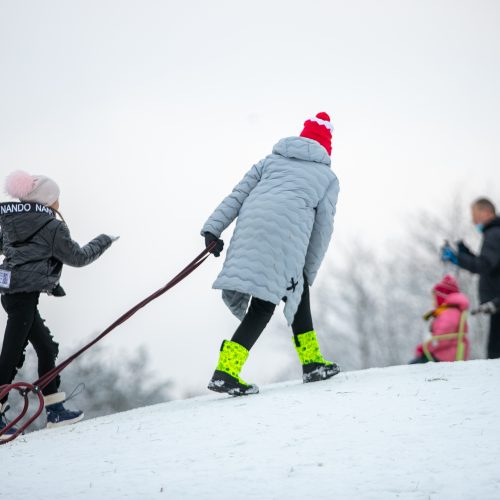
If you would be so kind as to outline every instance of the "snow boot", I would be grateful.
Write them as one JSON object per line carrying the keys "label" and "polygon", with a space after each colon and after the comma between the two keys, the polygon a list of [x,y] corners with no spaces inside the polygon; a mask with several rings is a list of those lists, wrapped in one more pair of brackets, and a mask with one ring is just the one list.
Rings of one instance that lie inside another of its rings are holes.
{"label": "snow boot", "polygon": [[240,372],[249,355],[249,351],[244,347],[236,342],[224,340],[221,347],[219,361],[213,376],[208,385],[208,389],[216,392],[225,393],[234,396],[239,396],[259,393],[259,389],[256,385],[247,383],[239,377]]}
{"label": "snow boot", "polygon": [[44,397],[45,406],[47,418],[47,428],[59,427],[62,426],[76,423],[80,421],[84,418],[84,413],[79,410],[74,411],[66,409],[63,404],[66,397],[65,393],[60,392]]}
{"label": "snow boot", "polygon": [[321,354],[315,331],[312,331],[293,336],[296,350],[303,369],[303,382],[306,383],[319,381],[328,379],[339,373],[340,369],[337,364],[325,360]]}
{"label": "snow boot", "polygon": [[[0,431],[1,431],[7,427],[8,423],[7,418],[6,420],[5,414],[9,408],[9,406],[6,402],[5,404],[0,405]],[[14,435],[17,431],[16,427],[11,427],[11,428],[0,436],[0,440],[7,440]]]}

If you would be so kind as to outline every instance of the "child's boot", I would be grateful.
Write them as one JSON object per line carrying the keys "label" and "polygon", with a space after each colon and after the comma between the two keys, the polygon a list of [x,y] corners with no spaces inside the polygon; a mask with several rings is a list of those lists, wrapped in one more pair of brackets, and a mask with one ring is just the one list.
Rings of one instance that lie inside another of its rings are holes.
{"label": "child's boot", "polygon": [[[5,404],[0,404],[0,431],[1,431],[7,427],[8,423],[7,418],[6,420],[5,414],[9,408],[9,406],[6,402]],[[0,440],[7,440],[13,436],[17,431],[16,427],[12,427],[0,436]]]}
{"label": "child's boot", "polygon": [[65,401],[65,393],[62,392],[49,395],[44,397],[45,406],[47,418],[47,428],[59,427],[62,426],[76,423],[80,421],[84,418],[84,413],[79,410],[74,410],[76,411],[66,409],[63,404]]}
{"label": "child's boot", "polygon": [[296,350],[303,368],[303,383],[325,380],[332,377],[341,371],[337,364],[325,360],[321,354],[315,331],[312,331],[293,336]]}
{"label": "child's boot", "polygon": [[253,384],[249,384],[240,378],[240,372],[249,355],[249,351],[241,345],[235,342],[225,340],[222,344],[220,352],[219,361],[213,376],[208,385],[208,389],[216,392],[227,393],[233,396],[237,396],[255,394],[259,392],[258,387]]}

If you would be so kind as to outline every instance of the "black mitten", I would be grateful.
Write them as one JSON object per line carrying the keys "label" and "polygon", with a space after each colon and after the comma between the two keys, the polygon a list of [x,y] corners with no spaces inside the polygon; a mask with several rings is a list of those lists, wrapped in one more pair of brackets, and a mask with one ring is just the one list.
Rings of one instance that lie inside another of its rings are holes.
{"label": "black mitten", "polygon": [[204,235],[206,248],[208,248],[213,242],[217,242],[216,243],[215,247],[211,250],[210,251],[215,257],[219,257],[224,247],[224,243],[222,239],[218,238],[210,232],[206,232]]}

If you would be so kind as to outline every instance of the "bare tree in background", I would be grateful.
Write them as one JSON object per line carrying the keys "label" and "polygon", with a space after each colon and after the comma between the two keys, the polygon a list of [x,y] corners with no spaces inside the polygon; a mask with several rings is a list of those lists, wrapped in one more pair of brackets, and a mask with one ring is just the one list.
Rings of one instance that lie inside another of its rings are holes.
{"label": "bare tree in background", "polygon": [[[319,289],[312,289],[313,299],[313,314],[324,356],[339,363],[343,369],[357,369],[407,363],[413,356],[416,345],[421,342],[429,326],[421,317],[432,308],[431,288],[446,274],[454,274],[458,279],[462,290],[469,298],[474,307],[477,303],[477,277],[450,265],[440,263],[439,250],[446,239],[452,242],[465,238],[472,246],[478,246],[479,238],[473,231],[468,217],[469,207],[457,197],[445,211],[423,211],[408,218],[406,230],[398,241],[388,242],[386,249],[382,254],[377,254],[364,243],[357,241],[342,251],[337,249],[335,261],[324,269],[325,276]],[[484,358],[487,331],[484,318],[472,317],[469,321],[472,358]],[[280,376],[281,381],[292,374],[285,371]]]}

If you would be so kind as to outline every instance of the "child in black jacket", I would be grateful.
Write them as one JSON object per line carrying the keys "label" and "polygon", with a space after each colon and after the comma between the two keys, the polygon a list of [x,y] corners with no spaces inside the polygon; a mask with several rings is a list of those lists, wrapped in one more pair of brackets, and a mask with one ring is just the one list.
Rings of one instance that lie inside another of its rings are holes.
{"label": "child in black jacket", "polygon": [[[1,303],[8,316],[0,358],[0,386],[10,384],[24,361],[24,351],[28,343],[32,343],[38,358],[38,372],[40,377],[54,368],[58,353],[58,346],[37,310],[40,293],[58,296],[66,295],[59,283],[63,264],[80,267],[90,264],[102,255],[116,239],[103,234],[82,247],[72,240],[65,222],[57,219],[59,204],[59,188],[53,180],[44,176],[32,176],[23,172],[15,172],[6,179],[6,191],[12,197],[21,201],[0,204],[0,252],[5,258],[0,267],[0,283]],[[56,377],[43,391],[47,417],[47,428],[77,422],[83,418],[83,411],[69,411],[64,407],[65,393],[59,392],[60,378]],[[7,396],[0,403],[0,430],[6,427],[5,412],[7,408]],[[8,439],[16,429],[11,429],[0,438]]]}

